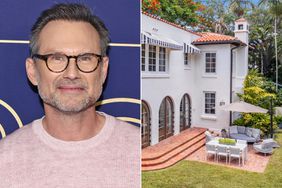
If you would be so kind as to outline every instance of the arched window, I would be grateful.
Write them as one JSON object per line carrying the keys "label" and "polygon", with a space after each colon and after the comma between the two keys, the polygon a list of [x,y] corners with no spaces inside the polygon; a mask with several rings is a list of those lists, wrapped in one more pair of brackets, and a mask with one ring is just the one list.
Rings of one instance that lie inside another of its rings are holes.
{"label": "arched window", "polygon": [[174,118],[173,103],[170,97],[165,97],[162,102],[160,106],[159,113],[159,141],[160,141],[169,137],[173,135],[174,129]]}
{"label": "arched window", "polygon": [[181,101],[180,106],[180,131],[182,131],[186,129],[191,127],[191,105],[190,98],[188,94],[184,94]]}
{"label": "arched window", "polygon": [[150,124],[151,120],[150,110],[148,104],[144,101],[142,99],[142,103],[141,126],[141,130],[142,148],[144,148],[150,145],[150,137],[151,137],[150,133],[151,127],[150,129],[151,122]]}

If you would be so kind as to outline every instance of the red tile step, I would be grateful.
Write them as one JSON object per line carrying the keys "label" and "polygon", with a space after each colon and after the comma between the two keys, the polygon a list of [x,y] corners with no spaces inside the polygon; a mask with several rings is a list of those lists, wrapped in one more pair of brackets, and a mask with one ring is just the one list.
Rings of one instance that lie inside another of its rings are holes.
{"label": "red tile step", "polygon": [[198,142],[194,145],[186,150],[180,153],[171,159],[163,163],[157,165],[149,166],[142,166],[142,171],[150,171],[163,169],[171,166],[182,160],[188,156],[192,154],[205,145],[205,139],[202,140]]}
{"label": "red tile step", "polygon": [[204,133],[207,129],[199,128],[192,128],[182,132],[178,135],[174,136],[162,141],[154,146],[151,146],[142,150],[142,171],[156,170],[168,167],[187,157],[189,155],[193,153],[203,146],[205,145],[205,137]]}
{"label": "red tile step", "polygon": [[195,138],[175,148],[171,151],[170,152],[163,155],[157,158],[150,160],[143,160],[142,162],[142,166],[148,166],[157,165],[165,162],[169,160],[182,152],[183,152],[192,146],[196,144],[200,141],[206,138],[204,134],[201,134],[196,137],[198,138]]}
{"label": "red tile step", "polygon": [[175,136],[170,137],[164,140],[163,140],[157,144],[156,145],[147,147],[142,150],[142,161],[148,160],[152,160],[160,157],[170,152],[176,148],[179,147],[187,142],[188,142],[202,134],[206,131],[206,129],[193,127],[194,128],[187,129],[183,131],[179,134]]}

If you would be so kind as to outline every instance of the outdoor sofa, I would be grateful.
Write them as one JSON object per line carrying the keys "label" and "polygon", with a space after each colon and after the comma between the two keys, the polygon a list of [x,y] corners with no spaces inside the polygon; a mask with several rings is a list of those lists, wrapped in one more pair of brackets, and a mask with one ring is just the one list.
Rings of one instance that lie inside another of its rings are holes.
{"label": "outdoor sofa", "polygon": [[249,143],[253,143],[259,141],[260,139],[260,129],[253,128],[241,126],[230,126],[228,130],[229,137],[233,139],[240,140],[245,140]]}

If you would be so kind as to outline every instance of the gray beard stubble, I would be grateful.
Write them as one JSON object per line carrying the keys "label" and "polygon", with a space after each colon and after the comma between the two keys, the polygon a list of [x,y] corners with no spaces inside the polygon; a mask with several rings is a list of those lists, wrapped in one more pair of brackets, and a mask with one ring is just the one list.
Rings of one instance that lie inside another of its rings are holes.
{"label": "gray beard stubble", "polygon": [[50,96],[45,95],[42,91],[40,81],[38,84],[38,92],[40,96],[44,103],[45,103],[66,114],[75,114],[84,111],[89,108],[94,106],[96,102],[99,98],[102,92],[102,86],[101,86],[99,91],[95,97],[95,95],[86,97],[77,105],[70,107],[67,106],[67,104],[63,104],[61,100],[60,102],[59,96],[55,93],[50,94]]}

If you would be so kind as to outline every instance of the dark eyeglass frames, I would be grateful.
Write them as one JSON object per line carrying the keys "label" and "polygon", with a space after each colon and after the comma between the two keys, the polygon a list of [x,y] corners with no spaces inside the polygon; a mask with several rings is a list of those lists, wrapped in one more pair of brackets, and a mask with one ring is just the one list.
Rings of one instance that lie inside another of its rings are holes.
{"label": "dark eyeglass frames", "polygon": [[67,69],[68,66],[71,58],[75,59],[76,65],[78,69],[82,72],[87,73],[93,72],[97,69],[99,64],[102,60],[102,55],[100,55],[93,53],[87,53],[75,56],[68,56],[64,54],[59,53],[56,53],[52,54],[45,54],[47,55],[36,54],[32,55],[32,58],[36,58],[45,61],[47,68],[52,72],[58,73],[62,72]]}

